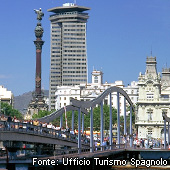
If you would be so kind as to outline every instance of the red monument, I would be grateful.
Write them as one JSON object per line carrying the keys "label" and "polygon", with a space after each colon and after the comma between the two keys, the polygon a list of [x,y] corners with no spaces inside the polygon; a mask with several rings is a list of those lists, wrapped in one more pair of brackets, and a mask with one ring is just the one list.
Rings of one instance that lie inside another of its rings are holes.
{"label": "red monument", "polygon": [[31,118],[34,113],[37,114],[41,110],[48,110],[48,107],[46,103],[45,102],[44,98],[44,94],[41,89],[41,57],[42,47],[44,43],[41,38],[42,38],[43,34],[44,31],[42,26],[41,25],[41,21],[44,14],[41,10],[41,8],[38,10],[33,10],[36,12],[37,16],[37,21],[38,19],[37,25],[35,29],[35,33],[36,39],[34,42],[34,43],[36,47],[36,68],[35,85],[35,92],[33,94],[33,98],[30,104],[29,105],[27,116],[27,118]]}

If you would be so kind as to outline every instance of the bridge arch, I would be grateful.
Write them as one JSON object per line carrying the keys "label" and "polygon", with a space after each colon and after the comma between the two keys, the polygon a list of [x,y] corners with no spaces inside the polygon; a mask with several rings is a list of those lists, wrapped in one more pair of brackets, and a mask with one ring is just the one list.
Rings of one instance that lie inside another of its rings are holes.
{"label": "bridge arch", "polygon": [[[110,98],[109,100],[112,104],[112,94],[113,92],[117,92],[117,136],[119,147],[120,149],[120,113],[119,94],[120,94],[124,96],[124,130],[125,142],[126,140],[126,136],[127,132],[126,125],[126,99],[130,105],[130,145],[132,148],[132,135],[133,137],[132,130],[132,110],[135,111],[133,104],[127,93],[121,88],[114,86],[107,89],[100,95],[96,98],[90,101],[79,101],[72,98],[70,101],[72,105],[78,108],[79,108],[78,117],[78,137],[79,135],[78,143],[78,147],[80,150],[81,146],[81,126],[80,128],[81,121],[80,123],[81,117],[81,109],[85,109],[90,108],[90,144],[91,152],[93,152],[93,145],[94,147],[93,140],[93,108],[97,106],[95,105],[100,105],[101,111],[100,115],[101,119],[100,132],[101,135],[100,142],[102,144],[104,139],[103,128],[103,101],[109,94]],[[109,140],[110,138],[110,145],[112,148],[112,142],[113,144],[112,137],[112,105],[111,103],[110,106],[110,123],[109,127],[110,133]],[[84,119],[84,115],[82,113],[82,119]],[[83,126],[82,124],[82,132],[84,131]]]}
{"label": "bridge arch", "polygon": [[135,110],[133,106],[133,104],[127,93],[121,88],[114,86],[112,87],[111,87],[107,89],[100,95],[96,98],[90,101],[79,101],[75,99],[71,98],[70,102],[72,103],[70,104],[76,107],[87,108],[94,107],[98,104],[100,104],[103,99],[111,93],[115,92],[119,93],[123,95],[130,105],[130,107],[131,105],[134,112]]}
{"label": "bridge arch", "polygon": [[[37,119],[38,121],[45,122],[49,123],[50,122],[57,118],[62,116],[63,114],[64,112],[65,114],[65,109],[68,111],[73,111],[78,110],[78,108],[74,106],[70,105],[67,105],[67,107],[66,105],[64,109],[64,107],[52,113],[51,114],[41,118]],[[88,114],[88,111],[86,109],[82,108],[82,112],[85,114]]]}
{"label": "bridge arch", "polygon": [[[117,93],[117,136],[119,147],[120,145],[120,110],[119,97],[120,93],[124,98],[124,131],[125,141],[126,139],[127,130],[126,127],[126,102],[127,100],[130,106],[130,145],[132,148],[132,110],[135,111],[133,104],[127,93],[121,88],[114,86],[107,89],[100,95],[96,98],[90,101],[81,101],[71,98],[70,103],[72,104],[65,107],[67,111],[72,111],[72,128],[73,130],[74,122],[74,110],[78,110],[78,147],[80,151],[81,149],[81,112],[83,113],[82,116],[82,134],[84,131],[84,114],[88,114],[87,110],[85,110],[90,108],[90,144],[91,152],[93,152],[93,146],[94,148],[93,139],[93,108],[97,106],[95,105],[100,105],[101,111],[100,115],[101,119],[100,128],[101,138],[101,142],[102,144],[104,139],[103,128],[103,100],[108,96],[110,96],[109,102],[112,103],[112,93],[115,92]],[[39,119],[37,120],[42,121],[49,122],[53,120],[58,117],[60,117],[60,128],[61,126],[61,119],[64,112],[65,114],[65,108],[61,108],[61,109],[49,115]],[[112,132],[112,105],[110,103],[110,110],[109,108],[110,117],[110,121],[109,130]],[[111,134],[110,132],[109,140],[110,138],[110,147],[113,143],[112,138],[112,133]]]}

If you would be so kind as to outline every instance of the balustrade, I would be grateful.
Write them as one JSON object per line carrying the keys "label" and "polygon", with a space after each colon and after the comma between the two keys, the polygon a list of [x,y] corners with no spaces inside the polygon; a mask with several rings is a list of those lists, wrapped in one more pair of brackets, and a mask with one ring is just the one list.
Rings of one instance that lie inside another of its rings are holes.
{"label": "balustrade", "polygon": [[[62,131],[63,130],[58,130],[51,128],[42,127],[41,125],[37,126],[27,123],[18,122],[14,122],[0,121],[0,131],[4,131],[2,132],[9,131],[23,133],[37,135],[55,138],[63,140],[65,140],[78,143],[78,135],[76,134],[72,134],[66,130]],[[91,142],[86,137],[82,135],[82,143],[84,144],[88,144]]]}

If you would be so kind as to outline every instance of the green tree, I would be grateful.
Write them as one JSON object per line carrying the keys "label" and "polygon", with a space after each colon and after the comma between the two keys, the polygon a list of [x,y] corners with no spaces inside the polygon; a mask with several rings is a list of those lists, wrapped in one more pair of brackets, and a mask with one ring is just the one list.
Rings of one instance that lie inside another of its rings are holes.
{"label": "green tree", "polygon": [[[38,114],[33,114],[32,118],[35,119],[37,119],[48,115],[56,111],[39,111]],[[72,121],[72,111],[68,111],[70,112],[67,112],[67,117],[68,127],[72,128],[71,127]],[[56,126],[60,126],[60,117],[57,118],[52,121],[52,124]],[[77,130],[78,115],[78,112],[76,111],[75,110],[75,112],[74,123],[75,121],[74,125]],[[65,118],[65,114],[63,114],[63,127],[66,128]]]}
{"label": "green tree", "polygon": [[[100,106],[96,107],[93,110],[93,124],[94,130],[98,130],[96,131],[100,130]],[[109,109],[110,111],[110,106],[106,105],[104,105],[103,108],[104,124],[104,129],[107,130],[109,129],[110,120],[110,116],[109,116],[110,114]],[[115,124],[117,120],[117,114],[116,116],[117,110],[114,108],[112,108],[112,123]],[[90,127],[90,112],[85,118],[85,128],[86,128]]]}
{"label": "green tree", "polygon": [[[93,124],[94,130],[100,130],[100,106],[93,108]],[[104,122],[104,126],[105,130],[108,130],[109,128],[110,116],[109,109],[110,111],[110,106],[106,105],[103,106]],[[89,113],[86,115],[84,115],[84,129],[87,130],[89,129],[90,125],[90,110]],[[33,117],[34,119],[43,117],[52,113],[53,112],[45,111],[41,111],[37,114],[34,114]],[[70,129],[72,125],[72,111],[70,111],[66,113],[67,119],[67,124]],[[117,121],[117,110],[114,108],[112,108],[112,118],[113,126]],[[78,111],[74,111],[74,129],[78,129]],[[59,117],[52,121],[52,123],[56,126],[60,126],[60,117]],[[66,125],[65,114],[63,114],[63,127],[66,128]],[[82,114],[81,116],[81,123],[82,121]]]}
{"label": "green tree", "polygon": [[7,103],[3,102],[1,104],[1,113],[5,115],[13,117],[16,116],[18,119],[22,119],[23,117],[21,113],[17,110],[12,108],[12,106]]}
{"label": "green tree", "polygon": [[[135,113],[132,109],[132,123],[134,126],[135,122]],[[129,113],[127,117],[127,122],[130,123],[130,105],[127,109],[128,112],[129,110]],[[133,107],[136,108],[135,104]]]}
{"label": "green tree", "polygon": [[[69,128],[71,128],[72,122],[72,111],[68,111],[66,114],[67,118],[67,124]],[[57,118],[51,122],[56,126],[60,126],[60,117]],[[74,116],[75,114],[74,121],[74,128],[77,129],[76,124],[77,126],[77,121],[78,113],[76,110],[75,112]],[[67,128],[66,127],[65,112],[64,114],[63,112],[63,128]]]}
{"label": "green tree", "polygon": [[[128,106],[126,110],[127,110],[128,113],[129,111],[129,113],[126,117],[126,125],[127,129],[126,127],[128,135],[130,131],[130,128],[130,106]],[[124,116],[120,116],[120,123],[121,127],[120,131],[123,136],[124,132]],[[134,127],[135,123],[135,113],[136,112],[132,111],[132,124]],[[135,109],[135,106],[134,107]]]}
{"label": "green tree", "polygon": [[32,118],[35,119],[37,119],[48,115],[52,113],[54,111],[49,111],[41,110],[37,113],[39,114],[33,114]]}

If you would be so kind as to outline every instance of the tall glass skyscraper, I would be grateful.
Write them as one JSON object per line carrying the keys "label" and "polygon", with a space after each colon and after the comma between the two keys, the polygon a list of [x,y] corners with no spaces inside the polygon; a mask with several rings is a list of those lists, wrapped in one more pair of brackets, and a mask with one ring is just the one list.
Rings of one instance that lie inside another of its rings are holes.
{"label": "tall glass skyscraper", "polygon": [[51,26],[51,57],[50,76],[49,99],[49,109],[51,110],[55,109],[55,93],[57,86],[63,86],[78,85],[83,83],[87,83],[87,62],[86,39],[86,27],[87,19],[89,18],[88,13],[84,12],[90,9],[90,8],[80,6],[70,3],[66,3],[61,7],[57,7],[47,10],[54,13],[50,16]]}

